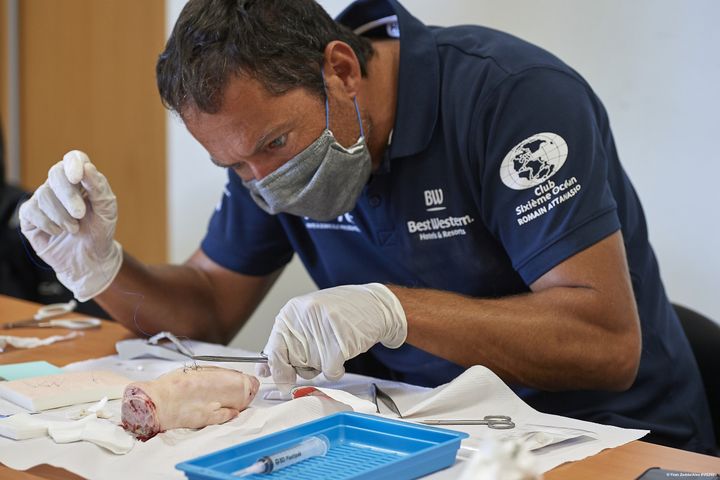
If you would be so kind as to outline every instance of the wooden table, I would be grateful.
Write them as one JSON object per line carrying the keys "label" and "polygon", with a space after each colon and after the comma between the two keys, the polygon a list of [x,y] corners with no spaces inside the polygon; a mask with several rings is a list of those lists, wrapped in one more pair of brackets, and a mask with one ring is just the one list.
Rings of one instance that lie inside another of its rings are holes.
{"label": "wooden table", "polygon": [[[85,330],[82,337],[32,349],[15,349],[9,346],[4,353],[0,353],[0,365],[6,364],[41,360],[45,360],[57,366],[63,366],[73,362],[115,354],[115,343],[120,340],[135,337],[131,332],[118,323],[110,321],[102,321],[102,328]],[[64,479],[82,479],[78,476],[61,468],[44,465],[34,467],[24,472],[14,470],[0,464],[0,479],[15,480]],[[31,318],[37,311],[39,305],[0,295],[0,324]],[[43,338],[53,335],[64,334],[69,330],[60,328],[18,328],[7,330],[0,330],[0,335],[35,336]],[[71,313],[65,317],[78,317],[78,313]]]}
{"label": "wooden table", "polygon": [[[661,467],[672,470],[703,473],[720,472],[720,458],[692,453],[639,441],[634,441],[625,445],[604,451],[587,459],[562,465],[545,474],[544,478],[548,480],[605,479],[611,480],[624,479],[634,479],[649,467]],[[11,346],[6,353],[0,353],[0,364],[40,360],[46,360],[60,367],[72,362],[115,354],[114,345],[119,340],[134,337],[129,331],[115,322],[103,321],[102,329],[86,331],[83,337],[29,350],[12,350]],[[65,470],[47,465],[38,466],[24,472],[16,471],[0,465],[0,478],[10,480],[77,479],[81,478]],[[36,312],[38,305],[0,295],[0,324],[31,317]],[[43,337],[67,331],[62,329],[37,329],[0,330],[0,334],[10,333],[19,335]]]}

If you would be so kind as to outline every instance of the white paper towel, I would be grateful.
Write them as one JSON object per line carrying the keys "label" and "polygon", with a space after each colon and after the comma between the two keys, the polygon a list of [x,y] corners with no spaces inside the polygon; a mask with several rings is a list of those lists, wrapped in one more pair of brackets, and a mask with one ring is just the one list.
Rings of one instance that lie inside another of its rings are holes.
{"label": "white paper towel", "polygon": [[84,334],[81,332],[73,331],[65,335],[56,335],[44,338],[32,337],[11,336],[5,335],[0,335],[0,352],[3,352],[6,346],[10,345],[16,348],[26,349],[35,348],[52,344],[56,342],[73,339]]}

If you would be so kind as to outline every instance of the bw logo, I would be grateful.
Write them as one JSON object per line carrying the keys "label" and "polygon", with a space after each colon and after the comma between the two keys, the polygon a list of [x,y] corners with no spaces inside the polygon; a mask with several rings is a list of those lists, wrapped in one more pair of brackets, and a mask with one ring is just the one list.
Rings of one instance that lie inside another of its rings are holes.
{"label": "bw logo", "polygon": [[443,205],[444,199],[443,190],[438,188],[439,189],[425,190],[424,192],[424,196],[426,208],[426,211],[438,211],[447,209]]}
{"label": "bw logo", "polygon": [[342,215],[338,216],[336,222],[341,223],[344,221],[350,224],[354,224],[354,218],[352,214],[348,212]]}

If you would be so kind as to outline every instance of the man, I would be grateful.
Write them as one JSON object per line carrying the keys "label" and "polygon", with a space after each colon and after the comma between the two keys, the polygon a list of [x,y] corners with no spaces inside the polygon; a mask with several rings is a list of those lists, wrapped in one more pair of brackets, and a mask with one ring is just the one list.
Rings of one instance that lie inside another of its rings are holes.
{"label": "man", "polygon": [[475,363],[490,367],[538,410],[628,427],[652,429],[651,441],[698,451],[709,451],[713,443],[703,391],[691,351],[663,290],[638,199],[617,158],[606,114],[592,90],[578,74],[548,53],[508,35],[480,27],[428,28],[393,0],[359,1],[340,15],[338,26],[312,0],[197,0],[185,6],[157,66],[159,90],[165,104],[178,113],[193,136],[208,150],[214,163],[228,170],[229,184],[200,249],[183,266],[145,266],[124,253],[113,237],[117,208],[108,182],[82,153],[72,152],[50,170],[48,180],[22,208],[23,231],[41,256],[80,300],[94,298],[121,323],[134,327],[226,342],[236,333],[296,251],[321,290],[289,301],[278,315],[266,347],[271,373],[277,382],[294,382],[296,373],[340,378],[346,364],[355,370],[430,386],[445,383]]}

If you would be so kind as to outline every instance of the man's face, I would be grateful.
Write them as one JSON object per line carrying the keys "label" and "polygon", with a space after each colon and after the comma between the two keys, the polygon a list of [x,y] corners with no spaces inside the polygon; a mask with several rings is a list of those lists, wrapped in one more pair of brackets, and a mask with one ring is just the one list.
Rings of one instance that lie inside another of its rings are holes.
{"label": "man's face", "polygon": [[[302,88],[293,89],[281,95],[273,96],[256,80],[243,76],[234,76],[227,84],[221,108],[217,113],[209,114],[190,107],[182,115],[188,130],[209,152],[214,163],[222,167],[233,168],[244,181],[263,178],[306,148],[320,136],[325,127],[325,113],[324,100]],[[339,79],[332,78],[327,80],[330,105],[330,126],[338,141],[344,146],[352,145],[360,134],[351,97],[332,94],[343,90],[338,87]]]}

